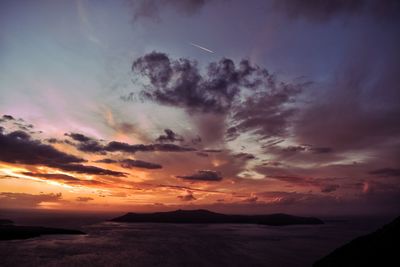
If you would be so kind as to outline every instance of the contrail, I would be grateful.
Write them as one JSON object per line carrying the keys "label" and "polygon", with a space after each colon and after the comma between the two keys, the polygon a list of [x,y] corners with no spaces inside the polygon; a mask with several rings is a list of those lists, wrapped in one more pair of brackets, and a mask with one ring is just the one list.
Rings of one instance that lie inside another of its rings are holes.
{"label": "contrail", "polygon": [[191,45],[198,48],[210,53],[214,53],[215,52],[211,50],[201,46],[194,43],[190,43],[190,45]]}

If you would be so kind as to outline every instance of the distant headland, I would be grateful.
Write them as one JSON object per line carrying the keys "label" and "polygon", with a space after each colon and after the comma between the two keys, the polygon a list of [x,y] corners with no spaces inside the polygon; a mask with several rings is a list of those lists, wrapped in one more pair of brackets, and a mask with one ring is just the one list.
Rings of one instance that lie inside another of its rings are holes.
{"label": "distant headland", "polygon": [[324,222],[318,218],[310,217],[303,217],[284,214],[254,215],[230,215],[212,212],[204,209],[200,209],[196,210],[179,210],[167,212],[143,213],[128,213],[122,216],[110,220],[116,222],[139,223],[170,223],[215,224],[229,223],[240,224],[256,224],[277,226],[292,225],[317,224],[323,224]]}
{"label": "distant headland", "polygon": [[44,235],[82,235],[86,233],[77,230],[66,229],[54,228],[43,227],[37,226],[23,226],[15,225],[13,221],[6,219],[0,219],[0,240],[8,240],[25,239],[37,237]]}

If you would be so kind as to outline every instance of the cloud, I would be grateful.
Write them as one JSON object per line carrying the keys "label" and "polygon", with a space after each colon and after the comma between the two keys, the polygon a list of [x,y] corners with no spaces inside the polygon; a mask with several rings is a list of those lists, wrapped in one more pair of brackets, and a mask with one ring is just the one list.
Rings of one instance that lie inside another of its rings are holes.
{"label": "cloud", "polygon": [[183,15],[190,16],[196,13],[207,3],[211,2],[216,0],[134,0],[130,1],[133,11],[133,17],[135,21],[142,19],[147,19],[151,20],[156,21],[160,20],[160,14],[163,10],[168,9],[174,10],[176,12]]}
{"label": "cloud", "polygon": [[313,21],[324,22],[339,16],[345,17],[365,15],[384,20],[398,19],[400,12],[400,5],[398,1],[394,0],[331,0],[327,1],[321,0],[307,0],[303,1],[291,0],[274,0],[274,6],[276,9],[285,13],[291,18],[297,19],[298,18],[304,18]]}
{"label": "cloud", "polygon": [[196,200],[196,199],[192,192],[191,191],[187,191],[186,194],[177,196],[177,198],[183,201],[191,201]]}
{"label": "cloud", "polygon": [[[116,141],[112,141],[104,145],[98,141],[94,139],[78,133],[65,134],[74,140],[79,142],[70,144],[74,146],[79,150],[83,152],[103,154],[103,155],[109,152],[124,152],[128,153],[145,152],[161,151],[166,152],[180,152],[195,151],[194,148],[187,147],[183,147],[178,145],[172,144],[162,144],[164,143],[156,144],[130,144]],[[175,140],[180,140],[180,137],[168,129],[166,130],[171,136],[164,136],[166,139],[160,138],[164,140],[168,139],[175,138]]]}
{"label": "cloud", "polygon": [[158,169],[162,168],[162,165],[154,163],[152,163],[140,160],[125,159],[121,160],[115,160],[107,158],[105,158],[97,161],[95,162],[102,163],[108,163],[106,164],[118,163],[122,166],[121,167],[129,169],[132,168],[137,168],[154,169]]}
{"label": "cloud", "polygon": [[6,192],[0,192],[0,207],[5,208],[33,208],[38,207],[41,203],[46,202],[54,202],[52,203],[58,202],[62,200],[62,193],[57,193],[43,194],[43,193],[35,195],[35,194],[22,193]]}
{"label": "cloud", "polygon": [[253,154],[241,152],[242,153],[238,153],[234,155],[234,157],[246,160],[252,160],[257,158],[253,155]]}
{"label": "cloud", "polygon": [[6,114],[1,117],[0,118],[0,123],[4,123],[6,125],[10,126],[14,126],[14,128],[16,128],[22,131],[25,131],[29,133],[35,133],[33,130],[34,126],[31,124],[29,124],[26,122],[21,118],[16,118],[11,115],[8,115]]}
{"label": "cloud", "polygon": [[369,174],[372,174],[377,176],[386,177],[400,177],[400,169],[390,168],[384,168],[375,170],[369,172]]}
{"label": "cloud", "polygon": [[109,164],[116,163],[119,161],[107,158],[105,158],[100,160],[94,161],[97,163],[104,163]]}
{"label": "cloud", "polygon": [[88,180],[84,179],[79,179],[73,176],[64,174],[54,173],[43,173],[25,172],[21,172],[21,174],[32,177],[35,177],[47,180],[61,181],[62,182],[69,185],[94,186],[101,186],[106,184],[102,182],[97,180],[92,179]]}
{"label": "cloud", "polygon": [[314,203],[314,204],[319,202],[322,203],[321,201],[326,202],[330,202],[334,201],[334,198],[328,196],[324,196],[316,194],[308,193],[296,192],[274,191],[268,192],[262,192],[257,194],[258,197],[263,199],[267,203],[275,205],[289,205],[305,203],[310,204]]}
{"label": "cloud", "polygon": [[268,75],[267,71],[256,66],[251,65],[248,60],[242,60],[237,67],[231,59],[224,58],[217,62],[213,62],[208,65],[206,74],[201,74],[197,66],[197,61],[181,58],[177,60],[171,60],[166,54],[158,52],[152,52],[134,60],[132,67],[132,71],[141,75],[149,79],[149,85],[141,93],[142,97],[162,104],[181,107],[188,109],[189,111],[223,113],[228,111],[239,94],[241,87],[248,89],[257,89]]}
{"label": "cloud", "polygon": [[336,191],[340,186],[337,184],[333,184],[329,185],[325,185],[325,186],[321,188],[321,192],[326,193],[328,193]]}
{"label": "cloud", "polygon": [[62,165],[67,165],[73,163],[79,163],[84,162],[84,160],[75,156],[62,152],[49,145],[43,144],[38,140],[33,140],[27,133],[20,131],[15,131],[8,134],[0,132],[0,161],[11,163],[20,164],[43,165],[51,167]]}
{"label": "cloud", "polygon": [[311,147],[310,150],[315,153],[318,154],[332,153],[334,150],[332,148],[328,147]]}
{"label": "cloud", "polygon": [[233,108],[232,116],[233,124],[228,130],[227,134],[230,139],[234,139],[239,133],[251,131],[254,134],[260,135],[263,138],[267,138],[285,135],[288,129],[290,121],[297,109],[293,106],[289,105],[295,101],[295,97],[301,92],[306,83],[302,84],[286,84],[282,82],[276,82],[272,75],[266,84],[267,90],[256,92],[253,93],[238,105]]}
{"label": "cloud", "polygon": [[79,133],[66,133],[65,135],[70,137],[74,140],[80,142],[84,142],[82,143],[92,141],[92,138],[91,138]]}
{"label": "cloud", "polygon": [[12,116],[10,115],[5,115],[7,114],[3,115],[0,119],[0,122],[10,121],[14,121],[16,119]]}
{"label": "cloud", "polygon": [[81,202],[87,202],[95,199],[91,198],[92,197],[78,197],[77,196],[76,201]]}
{"label": "cloud", "polygon": [[281,152],[288,153],[294,153],[301,152],[306,150],[306,147],[304,146],[287,146],[289,147],[285,147],[281,149],[283,151]]}
{"label": "cloud", "polygon": [[[373,48],[366,45],[361,51],[355,52],[353,63],[339,70],[338,76],[324,92],[310,97],[310,105],[305,106],[294,124],[294,136],[298,143],[312,144],[317,148],[316,153],[330,151],[321,147],[332,148],[331,154],[353,151],[373,149],[377,152],[387,146],[388,143],[396,144],[396,139],[400,133],[400,125],[397,121],[400,114],[400,107],[398,103],[400,99],[400,91],[394,90],[400,82],[399,75],[399,64],[396,60],[400,60],[400,54],[391,48],[380,48],[386,50],[378,57],[372,54]],[[400,39],[394,39],[388,37],[392,43],[400,44]],[[379,62],[379,71],[373,67],[373,62]]]}
{"label": "cloud", "polygon": [[51,180],[59,180],[67,182],[77,182],[81,180],[70,175],[55,173],[40,173],[26,172],[22,172],[21,174],[33,177],[38,177]]}
{"label": "cloud", "polygon": [[41,141],[31,139],[30,135],[22,131],[15,131],[7,134],[0,132],[0,161],[16,164],[41,165],[66,171],[78,173],[100,175],[106,175],[123,177],[125,174],[121,172],[103,169],[98,167],[79,164],[86,161],[84,159],[62,152],[49,145],[41,143]]}
{"label": "cloud", "polygon": [[195,181],[221,181],[222,179],[221,173],[215,171],[209,170],[200,170],[196,173],[191,175],[183,176],[175,176],[178,178]]}
{"label": "cloud", "polygon": [[125,177],[126,175],[125,173],[116,171],[109,170],[94,166],[78,164],[55,164],[51,167],[54,167],[65,171],[79,173],[85,174],[100,175],[106,175],[120,177]]}
{"label": "cloud", "polygon": [[138,168],[153,169],[161,169],[162,167],[160,164],[152,163],[140,160],[125,159],[121,161],[120,162],[122,167],[124,168],[128,168],[128,169],[136,167]]}
{"label": "cloud", "polygon": [[118,152],[135,153],[140,151],[141,152],[157,151],[170,152],[180,152],[195,151],[195,149],[193,148],[188,147],[184,147],[173,144],[147,144],[149,145],[139,144],[133,145],[121,142],[111,141],[113,142],[108,143],[104,148],[105,151],[112,152]]}
{"label": "cloud", "polygon": [[105,154],[104,147],[103,145],[96,140],[79,133],[67,133],[64,135],[71,137],[73,140],[79,142],[76,144],[71,144],[73,145],[79,150],[83,152],[96,153]]}
{"label": "cloud", "polygon": [[[167,54],[153,51],[135,60],[132,65],[132,71],[147,79],[139,96],[144,100],[150,100],[164,105],[183,108],[191,115],[198,125],[203,137],[209,133],[209,128],[213,129],[214,136],[223,137],[226,124],[230,126],[226,132],[227,138],[233,140],[241,133],[250,131],[263,137],[278,136],[285,134],[290,119],[297,110],[290,104],[294,103],[296,97],[308,83],[291,84],[279,81],[265,69],[251,63],[247,60],[243,60],[236,64],[232,59],[224,58],[216,62],[211,62],[204,73],[199,70],[197,61],[183,58],[172,60]],[[207,114],[211,114],[215,117],[209,116],[205,120],[201,120]],[[196,114],[202,114],[202,116],[193,116]],[[230,119],[228,123],[227,115]]]}
{"label": "cloud", "polygon": [[164,129],[165,135],[160,135],[156,140],[156,142],[162,143],[167,142],[176,142],[176,141],[180,142],[184,141],[184,138],[176,133],[169,129]]}
{"label": "cloud", "polygon": [[203,152],[210,153],[219,153],[223,151],[222,149],[204,149]]}

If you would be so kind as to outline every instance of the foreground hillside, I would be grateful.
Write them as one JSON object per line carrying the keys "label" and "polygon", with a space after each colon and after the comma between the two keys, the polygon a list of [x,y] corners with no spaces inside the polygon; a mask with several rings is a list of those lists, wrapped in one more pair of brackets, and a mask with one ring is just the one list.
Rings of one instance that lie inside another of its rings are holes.
{"label": "foreground hillside", "polygon": [[353,267],[378,266],[400,266],[399,247],[400,249],[400,216],[397,219],[378,230],[370,234],[356,238],[349,243],[337,249],[330,254],[318,261],[312,266],[316,267],[334,267],[339,266],[344,267],[349,266]]}

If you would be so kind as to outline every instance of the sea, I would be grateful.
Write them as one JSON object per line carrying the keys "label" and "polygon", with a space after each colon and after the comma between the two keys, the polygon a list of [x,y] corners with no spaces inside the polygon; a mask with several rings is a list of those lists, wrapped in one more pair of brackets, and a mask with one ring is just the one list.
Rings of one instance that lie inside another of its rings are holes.
{"label": "sea", "polygon": [[87,235],[61,235],[45,236],[24,240],[0,241],[0,266],[52,266],[56,267],[91,266],[133,266],[137,267],[168,266],[174,267],[185,266],[191,267],[202,266],[259,266],[282,267],[307,267],[336,248],[361,235],[369,233],[394,219],[387,216],[373,217],[350,217],[322,218],[326,224],[319,225],[270,226],[245,224],[171,224],[149,223],[121,223],[109,222],[106,215],[59,214],[53,215],[48,213],[43,215],[13,213],[5,214],[0,212],[1,217],[7,216],[18,224],[60,227],[83,230]]}

